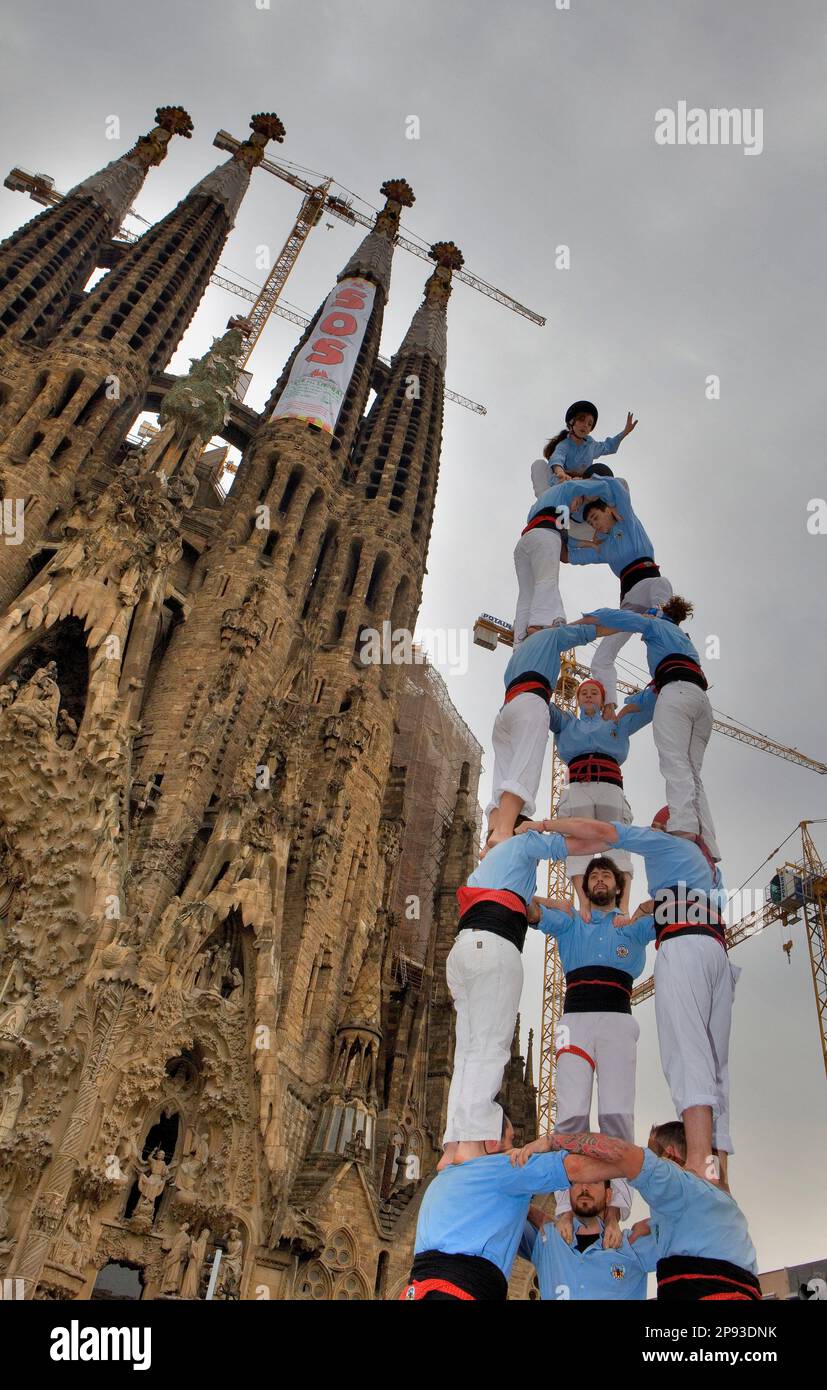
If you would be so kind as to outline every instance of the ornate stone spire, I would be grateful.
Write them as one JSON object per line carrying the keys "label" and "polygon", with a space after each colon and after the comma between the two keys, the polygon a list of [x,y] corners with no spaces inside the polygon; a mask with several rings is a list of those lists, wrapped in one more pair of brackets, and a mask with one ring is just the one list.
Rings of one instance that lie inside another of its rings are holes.
{"label": "ornate stone spire", "polygon": [[432,245],[429,256],[436,262],[436,268],[426,283],[423,302],[417,310],[397,353],[392,360],[392,365],[410,353],[420,353],[435,362],[444,373],[447,354],[446,308],[452,289],[451,278],[453,270],[460,269],[464,262],[463,255],[453,242],[440,242]]}
{"label": "ornate stone spire", "polygon": [[252,170],[262,162],[268,140],[282,142],[286,132],[283,124],[275,113],[260,113],[251,117],[250,124],[253,135],[237,148],[229,160],[206,175],[190,192],[188,200],[205,193],[224,205],[231,227],[248,186]]}
{"label": "ornate stone spire", "polygon": [[533,1051],[534,1029],[529,1030],[525,1064],[524,1079],[524,1084],[528,1087],[534,1087],[533,1070]]}
{"label": "ornate stone spire", "polygon": [[384,181],[380,190],[386,199],[384,207],[379,211],[373,228],[364,239],[340,273],[338,280],[360,274],[382,288],[386,301],[389,290],[393,249],[398,234],[402,207],[411,207],[416,199],[409,184],[403,179],[392,179]]}
{"label": "ornate stone spire", "polygon": [[157,124],[147,135],[140,137],[132,149],[71,189],[59,203],[50,207],[22,227],[0,245],[0,337],[38,345],[43,344],[59,325],[72,295],[80,292],[94,269],[101,249],[114,234],[140,189],[148,169],[163,160],[173,134],[190,138],[193,123],[182,107],[160,107],[156,113]]}
{"label": "ornate stone spire", "polygon": [[98,205],[115,226],[119,225],[141,187],[148,169],[159,164],[165,159],[169,142],[176,133],[190,139],[193,131],[193,124],[187,112],[180,106],[159,107],[156,112],[156,124],[149,133],[140,137],[129,151],[71,189],[65,197],[90,199]]}

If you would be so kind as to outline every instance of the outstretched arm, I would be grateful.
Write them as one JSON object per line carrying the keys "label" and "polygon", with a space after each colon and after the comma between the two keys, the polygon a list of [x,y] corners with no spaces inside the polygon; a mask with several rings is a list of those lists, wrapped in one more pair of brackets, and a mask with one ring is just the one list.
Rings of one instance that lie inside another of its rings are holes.
{"label": "outstretched arm", "polygon": [[[516,828],[515,835],[523,834],[533,831],[539,832],[553,830],[564,837],[567,855],[592,855],[616,842],[616,832],[610,823],[584,819],[571,819],[525,822]],[[599,834],[595,827],[604,833]]]}
{"label": "outstretched arm", "polygon": [[606,1135],[591,1133],[567,1134],[556,1132],[512,1152],[510,1161],[516,1166],[523,1166],[534,1153],[565,1152],[564,1165],[569,1181],[592,1182],[619,1177],[630,1179],[637,1177],[643,1165],[645,1154],[643,1149],[626,1141]]}

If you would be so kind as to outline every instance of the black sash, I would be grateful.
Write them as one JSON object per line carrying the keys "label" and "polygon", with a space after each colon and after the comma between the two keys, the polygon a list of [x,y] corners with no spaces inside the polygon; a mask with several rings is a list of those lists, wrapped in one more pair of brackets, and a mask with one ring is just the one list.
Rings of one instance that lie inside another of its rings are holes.
{"label": "black sash", "polygon": [[610,755],[601,753],[590,753],[573,756],[568,765],[570,783],[604,782],[623,788],[623,778],[619,762]]}
{"label": "black sash", "polygon": [[563,1007],[563,1013],[596,1012],[615,1012],[631,1014],[631,997],[633,978],[628,972],[604,966],[586,966],[569,971],[566,975],[566,990]]}
{"label": "black sash", "polygon": [[527,930],[527,922],[525,914],[491,901],[480,901],[467,910],[459,920],[457,932],[467,929],[483,930],[499,936],[509,941],[522,953]]}
{"label": "black sash", "polygon": [[620,571],[620,595],[621,603],[631,589],[641,580],[653,577],[660,577],[661,571],[652,557],[645,556],[632,561]]}
{"label": "black sash", "polygon": [[654,674],[653,682],[659,693],[669,682],[684,681],[695,684],[705,691],[708,687],[708,682],[699,664],[692,658],[675,653],[670,653],[659,662]]}
{"label": "black sash", "polygon": [[664,941],[680,936],[693,935],[711,936],[726,950],[726,926],[704,890],[675,885],[659,889],[653,895],[656,950],[660,948]]}
{"label": "black sash", "polygon": [[760,1301],[762,1297],[760,1283],[755,1275],[728,1261],[709,1258],[683,1255],[675,1255],[658,1260],[656,1268],[658,1301],[696,1300],[721,1300]]}
{"label": "black sash", "polygon": [[[449,1254],[434,1249],[415,1255],[411,1269],[410,1278],[412,1282],[434,1279],[453,1284],[472,1296],[476,1300],[492,1300],[503,1301],[507,1300],[508,1282],[503,1273],[494,1263],[482,1257],[463,1254]],[[450,1298],[451,1294],[445,1293],[441,1297]],[[426,1297],[435,1297],[429,1293]]]}

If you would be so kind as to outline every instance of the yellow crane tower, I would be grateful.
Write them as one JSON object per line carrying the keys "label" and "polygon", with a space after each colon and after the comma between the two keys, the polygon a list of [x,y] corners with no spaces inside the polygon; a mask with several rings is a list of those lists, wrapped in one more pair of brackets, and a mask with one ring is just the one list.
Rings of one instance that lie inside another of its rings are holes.
{"label": "yellow crane tower", "polygon": [[[816,851],[807,826],[812,822],[801,822],[802,856],[800,864],[787,864],[776,874],[778,899],[771,897],[760,912],[750,915],[728,928],[727,937],[731,946],[753,936],[775,921],[789,922],[802,914],[804,918],[816,998],[821,1045],[827,1072],[827,884],[827,871]],[[555,1032],[563,1009],[564,977],[555,939],[546,936],[538,1081],[538,1134],[548,1133],[553,1127],[556,1103],[554,1085],[555,1061]],[[712,728],[726,736],[824,775],[827,765],[729,720],[716,719]],[[554,696],[556,704],[568,713],[576,714],[575,692],[579,681],[590,674],[569,652],[562,655],[560,674]],[[492,650],[499,644],[513,645],[513,625],[484,612],[474,626],[474,643]],[[572,890],[562,863],[549,863],[548,896],[572,900]],[[565,766],[553,742],[550,802],[553,814],[565,784]],[[652,995],[655,985],[651,978],[633,990],[633,1002],[638,1003]],[[618,680],[618,689],[634,695],[641,688]]]}

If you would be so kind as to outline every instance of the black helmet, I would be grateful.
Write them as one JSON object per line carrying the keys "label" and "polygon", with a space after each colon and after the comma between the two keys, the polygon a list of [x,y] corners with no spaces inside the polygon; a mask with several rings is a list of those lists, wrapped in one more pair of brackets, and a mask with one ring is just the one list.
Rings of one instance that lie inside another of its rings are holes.
{"label": "black helmet", "polygon": [[565,416],[565,422],[567,427],[578,414],[585,413],[592,415],[595,426],[598,419],[598,412],[596,406],[591,402],[587,400],[580,400],[572,404],[568,409]]}

